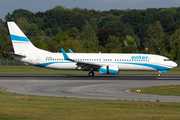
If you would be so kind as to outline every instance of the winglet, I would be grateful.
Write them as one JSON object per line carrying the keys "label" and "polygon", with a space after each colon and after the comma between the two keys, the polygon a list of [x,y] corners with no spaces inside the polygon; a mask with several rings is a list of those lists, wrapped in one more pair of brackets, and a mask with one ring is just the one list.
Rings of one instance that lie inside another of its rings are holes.
{"label": "winglet", "polygon": [[65,51],[64,51],[62,47],[61,50],[65,60],[71,60],[67,55]]}
{"label": "winglet", "polygon": [[74,52],[69,48],[69,52],[72,53]]}

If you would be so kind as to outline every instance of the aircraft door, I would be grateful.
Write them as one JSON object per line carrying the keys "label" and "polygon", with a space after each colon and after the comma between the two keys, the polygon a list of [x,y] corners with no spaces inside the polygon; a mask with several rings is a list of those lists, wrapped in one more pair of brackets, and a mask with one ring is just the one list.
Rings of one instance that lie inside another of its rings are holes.
{"label": "aircraft door", "polygon": [[38,55],[36,58],[36,64],[40,64],[40,57]]}

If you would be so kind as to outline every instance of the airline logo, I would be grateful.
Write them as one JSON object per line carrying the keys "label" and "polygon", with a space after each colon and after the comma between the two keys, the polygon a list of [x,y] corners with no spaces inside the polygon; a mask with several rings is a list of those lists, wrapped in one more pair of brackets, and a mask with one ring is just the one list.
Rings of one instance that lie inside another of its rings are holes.
{"label": "airline logo", "polygon": [[139,55],[141,56],[132,56],[131,59],[134,60],[147,60],[148,58],[148,56],[143,56]]}

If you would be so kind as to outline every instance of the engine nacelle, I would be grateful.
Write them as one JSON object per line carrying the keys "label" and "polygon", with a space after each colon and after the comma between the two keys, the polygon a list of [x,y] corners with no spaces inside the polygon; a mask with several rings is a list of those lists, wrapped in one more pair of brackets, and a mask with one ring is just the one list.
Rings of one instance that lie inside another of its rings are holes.
{"label": "engine nacelle", "polygon": [[104,66],[100,68],[99,67],[99,72],[103,74],[118,74],[119,72],[119,70],[117,66]]}

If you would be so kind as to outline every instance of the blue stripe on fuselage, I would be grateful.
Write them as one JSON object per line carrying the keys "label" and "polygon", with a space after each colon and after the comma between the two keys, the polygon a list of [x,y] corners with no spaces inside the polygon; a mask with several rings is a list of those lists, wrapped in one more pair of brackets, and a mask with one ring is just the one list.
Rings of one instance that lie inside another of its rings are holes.
{"label": "blue stripe on fuselage", "polygon": [[18,36],[14,35],[11,34],[10,37],[11,35],[11,40],[14,41],[26,42],[30,42],[27,37]]}
{"label": "blue stripe on fuselage", "polygon": [[164,70],[168,70],[172,68],[170,68],[158,65],[153,64],[139,63],[129,63],[123,62],[119,62],[117,63],[123,64],[127,64],[138,65],[148,67],[153,68],[159,71]]}
{"label": "blue stripe on fuselage", "polygon": [[[158,65],[153,64],[139,63],[134,63],[120,62],[109,62],[107,63],[112,63],[125,64],[129,64],[142,66],[149,67],[155,69],[159,71],[168,70],[172,68],[170,68]],[[52,64],[59,63],[73,63],[75,62],[65,61],[63,62],[51,62],[39,64],[38,64],[34,66],[45,67]],[[103,62],[99,63],[102,64],[102,63]],[[90,63],[92,62],[87,62]],[[94,61],[93,63],[95,63]]]}

